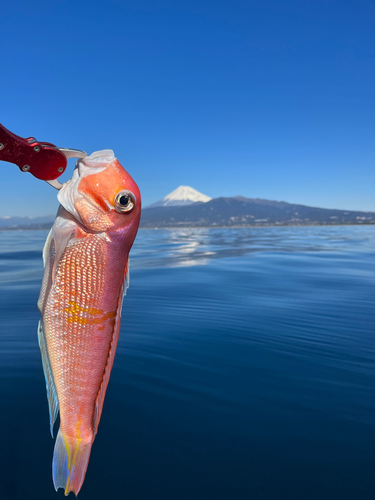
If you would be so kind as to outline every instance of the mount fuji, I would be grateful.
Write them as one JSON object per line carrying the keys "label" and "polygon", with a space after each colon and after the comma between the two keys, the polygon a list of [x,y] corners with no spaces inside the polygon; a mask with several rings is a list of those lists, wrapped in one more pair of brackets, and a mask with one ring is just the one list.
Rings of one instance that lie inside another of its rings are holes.
{"label": "mount fuji", "polygon": [[206,203],[212,199],[208,196],[203,194],[189,186],[180,186],[160,200],[147,207],[148,208],[160,207],[165,206],[183,206],[190,205],[197,202],[201,202]]}

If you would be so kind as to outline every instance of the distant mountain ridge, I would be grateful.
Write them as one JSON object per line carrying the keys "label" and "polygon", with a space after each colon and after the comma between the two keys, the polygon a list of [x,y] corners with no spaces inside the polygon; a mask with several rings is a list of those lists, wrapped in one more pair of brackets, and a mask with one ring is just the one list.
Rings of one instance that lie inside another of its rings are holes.
{"label": "distant mountain ridge", "polygon": [[[141,222],[140,227],[147,228],[190,227],[231,227],[264,226],[295,226],[349,224],[375,224],[375,212],[368,212],[318,208],[284,202],[238,196],[215,198],[205,202],[201,201],[191,202],[187,205],[152,206],[142,209]],[[50,215],[42,217],[0,217],[0,229],[50,229],[56,216]]]}
{"label": "distant mountain ridge", "polygon": [[17,216],[11,217],[10,216],[4,217],[0,217],[0,229],[45,229],[51,227],[56,216],[54,215],[46,215],[48,216],[30,217],[21,217]]}
{"label": "distant mountain ridge", "polygon": [[146,208],[142,211],[141,222],[141,227],[183,227],[194,226],[198,227],[211,226],[224,226],[228,227],[235,226],[267,226],[290,225],[323,225],[346,224],[375,224],[375,212],[368,212],[318,208],[270,200],[247,198],[238,196],[230,198],[223,197],[212,199],[205,203],[198,202],[187,206]]}
{"label": "distant mountain ridge", "polygon": [[205,203],[211,200],[211,198],[189,186],[179,186],[178,188],[170,193],[160,200],[145,208],[154,208],[160,206],[184,206],[192,204],[192,203],[201,202]]}

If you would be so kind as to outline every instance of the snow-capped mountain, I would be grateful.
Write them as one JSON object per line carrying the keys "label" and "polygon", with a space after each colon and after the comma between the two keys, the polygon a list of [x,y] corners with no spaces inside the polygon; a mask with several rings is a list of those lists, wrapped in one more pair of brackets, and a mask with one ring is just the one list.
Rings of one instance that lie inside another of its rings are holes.
{"label": "snow-capped mountain", "polygon": [[179,187],[163,198],[153,204],[148,206],[147,208],[152,208],[162,206],[181,206],[188,205],[192,204],[196,202],[207,202],[212,199],[189,186],[179,186]]}
{"label": "snow-capped mountain", "polygon": [[213,199],[205,203],[194,203],[187,206],[160,206],[142,211],[141,228],[186,227],[228,227],[287,226],[302,226],[364,224],[371,224],[375,226],[375,212],[360,212],[318,208],[292,204],[284,202],[247,198],[239,196],[235,197],[222,197]]}

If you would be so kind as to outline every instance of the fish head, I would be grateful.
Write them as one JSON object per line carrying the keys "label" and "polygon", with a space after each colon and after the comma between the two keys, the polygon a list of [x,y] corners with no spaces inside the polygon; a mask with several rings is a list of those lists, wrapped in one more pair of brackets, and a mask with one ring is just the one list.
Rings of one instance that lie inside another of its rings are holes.
{"label": "fish head", "polygon": [[70,215],[87,230],[93,232],[105,232],[109,235],[113,233],[119,236],[124,235],[133,242],[138,229],[141,212],[141,197],[139,189],[136,183],[115,157],[112,150],[102,150],[94,153],[84,158],[78,160],[71,180],[64,184],[58,194],[58,201]]}

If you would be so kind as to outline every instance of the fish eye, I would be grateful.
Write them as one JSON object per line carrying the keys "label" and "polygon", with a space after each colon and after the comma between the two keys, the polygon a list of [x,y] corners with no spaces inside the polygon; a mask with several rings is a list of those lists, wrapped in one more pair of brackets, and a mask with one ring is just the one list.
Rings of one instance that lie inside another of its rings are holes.
{"label": "fish eye", "polygon": [[136,201],[135,197],[133,193],[129,191],[121,191],[116,195],[115,200],[115,210],[120,213],[129,212],[135,207]]}

